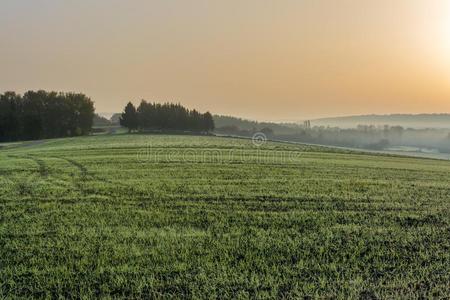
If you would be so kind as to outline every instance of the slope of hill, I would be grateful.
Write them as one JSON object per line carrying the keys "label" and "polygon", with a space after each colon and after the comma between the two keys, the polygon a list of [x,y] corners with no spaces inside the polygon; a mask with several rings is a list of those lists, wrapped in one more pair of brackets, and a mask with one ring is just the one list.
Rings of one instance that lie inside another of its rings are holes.
{"label": "slope of hill", "polygon": [[72,138],[9,145],[0,151],[0,297],[51,298],[56,295],[69,298],[170,298],[175,295],[185,298],[381,298],[445,298],[449,291],[450,274],[448,268],[450,241],[450,184],[448,180],[450,162],[400,157],[376,156],[318,147],[268,143],[256,146],[249,140],[212,137],[145,135],[134,134]]}
{"label": "slope of hill", "polygon": [[407,128],[443,128],[450,129],[450,114],[419,114],[415,115],[409,114],[392,114],[390,115],[367,115],[355,116],[337,117],[317,119],[311,121],[311,126],[327,126],[345,128],[353,128],[359,125],[370,125],[381,126],[385,125],[396,126],[401,126]]}
{"label": "slope of hill", "polygon": [[112,124],[110,120],[98,114],[95,114],[93,120],[93,126],[96,127],[107,126],[111,126],[111,124]]}
{"label": "slope of hill", "polygon": [[292,123],[283,123],[261,122],[253,121],[230,116],[215,115],[213,116],[216,128],[227,127],[232,126],[236,126],[240,129],[245,130],[254,130],[258,131],[264,128],[269,128],[277,134],[289,134],[296,133],[300,127],[296,124]]}

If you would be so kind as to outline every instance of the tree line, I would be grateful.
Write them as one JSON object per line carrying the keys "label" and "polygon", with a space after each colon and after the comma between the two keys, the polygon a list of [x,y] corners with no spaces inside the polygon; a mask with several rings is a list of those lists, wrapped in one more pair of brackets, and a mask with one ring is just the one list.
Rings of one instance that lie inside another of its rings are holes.
{"label": "tree line", "polygon": [[141,130],[176,130],[202,132],[208,132],[214,130],[214,121],[212,116],[209,112],[201,113],[194,109],[190,110],[182,106],[181,104],[167,103],[162,104],[158,103],[147,102],[143,100],[137,108],[130,102],[125,107],[120,119],[120,124],[130,130],[128,131]]}
{"label": "tree line", "polygon": [[29,91],[22,95],[12,92],[6,92],[0,95],[0,141],[32,140],[37,139],[52,138],[84,135],[89,133],[92,128],[94,113],[94,104],[88,97],[83,94],[77,93],[69,93],[49,92],[41,90],[39,91]]}

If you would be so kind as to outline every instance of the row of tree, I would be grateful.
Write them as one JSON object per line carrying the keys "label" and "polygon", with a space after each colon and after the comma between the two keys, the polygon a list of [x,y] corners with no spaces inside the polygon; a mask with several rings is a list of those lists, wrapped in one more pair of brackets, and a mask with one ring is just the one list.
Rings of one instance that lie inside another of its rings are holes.
{"label": "row of tree", "polygon": [[0,95],[0,141],[28,140],[72,136],[84,135],[90,132],[92,127],[94,114],[94,104],[88,97],[83,94],[73,93],[68,93],[48,92],[40,90],[41,91],[28,91],[23,96],[10,91]]}
{"label": "row of tree", "polygon": [[179,104],[167,103],[162,104],[158,103],[147,102],[143,100],[137,108],[130,102],[126,106],[120,118],[120,124],[130,130],[128,131],[139,130],[176,130],[202,132],[208,132],[214,130],[214,121],[212,115],[208,112],[202,114],[195,110],[190,110]]}

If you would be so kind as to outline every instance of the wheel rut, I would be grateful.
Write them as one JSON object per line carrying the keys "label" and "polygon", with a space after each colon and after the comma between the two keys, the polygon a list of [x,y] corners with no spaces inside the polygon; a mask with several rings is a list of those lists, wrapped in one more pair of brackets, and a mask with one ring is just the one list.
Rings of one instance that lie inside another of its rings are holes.
{"label": "wheel rut", "polygon": [[82,164],[72,159],[64,157],[54,157],[52,158],[57,158],[65,161],[75,167],[79,170],[80,176],[79,180],[76,181],[75,184],[80,191],[85,192],[84,188],[82,183],[85,182],[90,179],[106,183],[123,188],[128,188],[130,187],[122,183],[115,182],[105,178],[89,173],[88,169]]}
{"label": "wheel rut", "polygon": [[80,173],[80,176],[84,179],[86,179],[89,175],[88,171],[86,167],[80,163],[72,159],[67,158],[63,157],[54,157],[65,161],[72,165],[78,169]]}
{"label": "wheel rut", "polygon": [[8,157],[19,159],[27,159],[31,160],[37,164],[38,166],[38,171],[41,177],[48,177],[49,173],[49,169],[46,163],[42,160],[37,158],[30,155],[21,156],[17,155],[8,155]]}

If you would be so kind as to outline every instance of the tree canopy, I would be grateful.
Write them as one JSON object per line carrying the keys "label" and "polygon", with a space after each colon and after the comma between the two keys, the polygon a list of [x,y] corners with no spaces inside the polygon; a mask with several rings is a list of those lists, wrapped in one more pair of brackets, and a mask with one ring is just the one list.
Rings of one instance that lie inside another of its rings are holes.
{"label": "tree canopy", "polygon": [[133,104],[130,101],[126,106],[124,110],[124,112],[120,118],[120,125],[129,129],[129,131],[135,130],[138,129],[139,124],[138,115],[136,109]]}
{"label": "tree canopy", "polygon": [[203,113],[203,114],[194,109],[190,110],[184,107],[180,104],[166,103],[162,104],[158,103],[146,102],[144,99],[137,108],[137,110],[131,102],[127,104],[121,116],[120,123],[122,126],[127,127],[130,131],[138,129],[143,130],[180,130],[187,131],[206,132],[214,130],[214,121],[212,116],[209,112]]}
{"label": "tree canopy", "polygon": [[94,106],[92,100],[83,94],[73,93],[68,93],[48,92],[41,90],[39,91],[28,91],[23,96],[12,92],[6,92],[0,95],[0,141],[30,140],[48,138],[84,135],[89,133],[92,127],[94,114]]}

